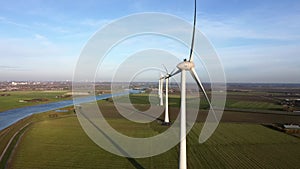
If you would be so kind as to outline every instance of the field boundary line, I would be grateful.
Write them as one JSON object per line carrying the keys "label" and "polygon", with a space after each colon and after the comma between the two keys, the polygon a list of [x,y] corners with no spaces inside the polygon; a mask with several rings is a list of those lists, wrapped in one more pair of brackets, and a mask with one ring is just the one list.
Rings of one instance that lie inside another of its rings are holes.
{"label": "field boundary line", "polygon": [[25,134],[30,128],[26,127],[29,125],[31,124],[28,124],[27,126],[23,126],[26,128],[24,130],[17,139],[16,143],[13,148],[10,155],[9,155],[5,165],[5,169],[8,168],[12,168],[9,166],[13,165],[11,163],[13,156],[16,151],[16,150],[18,147],[20,143],[22,138]]}
{"label": "field boundary line", "polygon": [[18,130],[11,138],[4,149],[0,157],[0,161],[2,161],[2,159],[6,153],[7,150],[11,144],[14,139],[19,133],[21,131],[26,127],[30,125],[32,122],[28,122],[28,123]]}
{"label": "field boundary line", "polygon": [[252,109],[248,109],[232,108],[225,108],[224,111],[236,111],[246,113],[254,113],[267,114],[280,115],[295,116],[300,116],[300,113],[290,112],[280,111],[266,110]]}

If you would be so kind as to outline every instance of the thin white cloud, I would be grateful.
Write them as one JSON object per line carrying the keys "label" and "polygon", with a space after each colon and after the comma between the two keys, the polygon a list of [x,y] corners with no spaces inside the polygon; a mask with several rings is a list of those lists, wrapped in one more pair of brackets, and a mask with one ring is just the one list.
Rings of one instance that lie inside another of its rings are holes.
{"label": "thin white cloud", "polygon": [[[300,39],[300,35],[296,31],[292,32],[288,30],[284,30],[274,29],[265,30],[259,29],[255,27],[251,27],[246,25],[240,24],[242,23],[238,21],[232,22],[234,21],[229,21],[223,20],[225,21],[215,20],[205,19],[201,18],[203,19],[199,19],[199,26],[202,31],[210,37],[214,38],[223,39],[232,39],[237,38],[252,39],[273,40],[298,40]],[[283,25],[276,25],[279,27],[283,27]],[[270,28],[273,26],[271,25],[268,27]],[[300,21],[300,16],[299,19]]]}
{"label": "thin white cloud", "polygon": [[54,45],[48,38],[44,36],[39,34],[35,34],[34,36],[36,41],[44,46],[54,46]]}
{"label": "thin white cloud", "polygon": [[81,20],[80,24],[85,26],[98,27],[98,28],[102,26],[111,22],[113,20],[107,19],[86,19],[82,21]]}
{"label": "thin white cloud", "polygon": [[224,15],[221,16],[202,13],[198,15],[198,25],[203,32],[209,36],[214,38],[225,39],[241,38],[248,39],[255,39],[278,40],[300,40],[300,23],[297,21],[300,20],[300,14],[292,12],[290,13],[282,11],[280,13],[271,10],[267,10],[263,7],[257,7],[259,8],[251,9],[245,11],[238,15],[232,15],[228,16]]}
{"label": "thin white cloud", "polygon": [[0,65],[0,70],[7,70],[16,69],[19,67],[12,66]]}
{"label": "thin white cloud", "polygon": [[9,19],[5,17],[0,17],[0,23],[5,24],[7,24],[15,26],[22,28],[28,29],[32,28],[30,26],[25,24],[16,22]]}
{"label": "thin white cloud", "polygon": [[46,40],[48,39],[44,36],[39,34],[35,34],[34,37],[38,40]]}
{"label": "thin white cloud", "polygon": [[29,68],[25,68],[21,66],[14,66],[0,65],[0,71],[3,73],[17,72],[30,71],[30,70]]}
{"label": "thin white cloud", "polygon": [[42,30],[50,32],[59,33],[59,34],[63,33],[62,34],[74,32],[75,29],[76,31],[76,28],[64,27],[51,25],[47,23],[38,22],[34,22],[36,23],[33,23],[33,27],[37,30]]}

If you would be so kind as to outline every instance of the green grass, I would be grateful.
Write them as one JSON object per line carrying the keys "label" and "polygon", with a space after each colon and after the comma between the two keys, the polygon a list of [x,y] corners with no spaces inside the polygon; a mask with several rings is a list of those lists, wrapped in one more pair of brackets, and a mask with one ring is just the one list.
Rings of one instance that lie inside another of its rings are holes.
{"label": "green grass", "polygon": [[[109,153],[96,146],[85,134],[82,130],[75,117],[71,118],[68,118],[50,121],[46,121],[35,124],[23,139],[18,150],[18,152],[13,159],[13,162],[11,168],[23,168],[21,169],[30,168],[63,168],[104,168],[102,169],[111,168],[132,168],[133,165],[151,165],[151,158],[142,160],[143,161],[129,159],[117,156]],[[123,131],[130,135],[132,132],[132,128],[128,129],[121,127]],[[120,124],[125,124],[121,121],[116,121],[112,120],[111,122],[116,122]]]}
{"label": "green grass", "polygon": [[[15,91],[11,92],[5,92],[1,94],[7,93],[11,96],[0,96],[0,112],[11,109],[19,108],[21,107],[34,105],[70,99],[71,98],[55,98],[55,96],[62,95],[68,92],[64,91],[54,91],[50,92],[40,91]],[[232,93],[232,92],[227,94],[229,97],[226,102],[226,107],[229,108],[252,109],[273,110],[281,110],[282,106],[275,103],[270,100],[263,100],[265,101],[248,99],[246,98],[252,96],[258,97],[264,93]],[[130,97],[130,101],[135,104],[149,105],[149,94],[131,94]],[[175,107],[180,107],[180,99],[179,95],[169,94],[169,105]],[[30,102],[24,103],[19,102],[19,100],[28,100],[36,98],[45,98],[49,100],[46,102],[38,102],[34,103]],[[209,107],[207,101],[201,97],[200,108],[202,109],[206,109]],[[124,98],[126,97],[121,97],[117,98],[118,102],[128,103]],[[156,99],[158,105],[159,101],[156,94],[150,95],[154,101]],[[190,97],[190,104],[199,104],[197,103],[193,103],[193,99]],[[235,96],[235,98],[230,98],[231,96]]]}
{"label": "green grass", "polygon": [[[248,92],[243,95],[240,95],[239,94],[237,98],[228,98],[226,101],[225,107],[228,108],[246,109],[263,110],[282,110],[282,105],[279,105],[269,100],[262,100],[264,101],[259,100],[255,100],[247,99]],[[130,95],[130,100],[132,104],[139,104],[148,105],[150,104],[149,100],[149,96],[148,94],[132,94],[134,95]],[[174,95],[170,94],[169,97],[169,105],[173,107],[180,107],[180,98],[178,95]],[[209,108],[208,102],[205,99],[201,97],[200,107],[201,109],[205,109]],[[195,106],[200,103],[197,103],[193,98],[189,98],[188,97],[187,102],[190,106]],[[125,97],[120,97],[117,99],[115,99],[119,102],[124,103],[128,103],[128,100],[125,99]],[[156,95],[150,95],[150,96],[154,98],[158,96]],[[252,97],[255,94],[251,94]],[[158,97],[157,99],[157,105],[158,103]],[[238,98],[243,98],[243,100]]]}
{"label": "green grass", "polygon": [[[12,162],[9,168],[17,168],[24,169],[41,168],[45,169],[50,168],[62,169],[71,168],[98,168],[96,169],[119,168],[127,169],[134,168],[178,168],[178,146],[160,155],[149,158],[135,159],[129,159],[117,156],[105,151],[94,144],[86,135],[77,121],[76,117],[69,117],[60,119],[42,121],[31,126],[24,137],[12,159]],[[201,130],[202,124],[197,123],[188,136],[188,168],[250,168],[296,168],[300,168],[300,139],[264,127],[260,125],[244,124],[221,123],[214,135],[204,144],[198,144],[198,137]],[[109,122],[116,129],[128,135],[139,137],[147,137],[165,130],[165,127],[155,122],[148,124],[136,126],[120,119],[110,119]]]}
{"label": "green grass", "polygon": [[[300,139],[266,128],[260,125],[240,124],[233,124],[227,123],[225,124],[221,124],[214,135],[204,144],[197,146],[197,142],[191,142],[198,137],[198,133],[193,131],[200,131],[201,125],[195,125],[196,130],[193,130],[191,134],[192,136],[188,143],[190,146],[189,150],[192,157],[202,157],[202,160],[190,160],[191,165],[195,164],[195,168],[213,168],[222,168],[221,166],[228,168],[300,168],[300,161],[298,157],[300,156]],[[195,150],[193,146],[197,147]]]}
{"label": "green grass", "polygon": [[153,130],[151,127],[151,123],[147,124],[139,123],[134,123],[128,120],[113,119],[109,119],[109,121],[108,121],[111,126],[119,132],[131,137],[136,137],[143,138],[150,137],[154,136],[158,134],[158,132]]}
{"label": "green grass", "polygon": [[[132,94],[129,96],[131,104],[137,104],[148,105],[148,107],[150,103],[149,101],[149,97],[153,98],[151,99],[157,102],[155,102],[155,104],[159,104],[159,100],[157,95],[139,94]],[[180,96],[178,95],[169,94],[169,105],[173,107],[180,107]],[[115,100],[119,103],[128,103],[128,100],[124,98],[127,98],[125,97],[119,97]],[[188,98],[186,99],[190,99],[191,104],[195,104],[195,105],[197,104],[192,102],[194,102],[192,98]],[[203,105],[207,105],[207,102],[203,101]]]}
{"label": "green grass", "polygon": [[270,110],[282,110],[282,106],[271,102],[253,101],[242,101],[232,100],[228,100],[226,103],[226,107],[229,108],[247,109],[253,109]]}
{"label": "green grass", "polygon": [[[260,92],[253,91],[249,92],[227,92],[227,96],[225,106],[225,108],[245,109],[250,110],[283,110],[283,109],[282,105],[278,104],[278,100],[268,97],[266,97],[270,94],[265,92]],[[201,93],[201,97],[200,108],[205,109],[209,108],[208,102],[205,99]],[[191,103],[193,103],[192,100]]]}
{"label": "green grass", "polygon": [[[46,112],[48,113],[35,114],[19,121],[12,125],[7,128],[0,131],[0,152],[2,153],[9,141],[17,131],[27,124],[46,120],[51,120],[54,118],[49,118],[49,114],[53,114],[55,112]],[[4,156],[4,157],[0,163],[0,168],[3,168],[5,165],[12,152],[19,137],[25,130],[28,126],[21,131],[19,133],[15,138],[9,147]],[[73,114],[73,111],[69,108],[63,108],[70,111],[62,113],[56,113],[58,116],[58,118],[68,116]]]}
{"label": "green grass", "polygon": [[[6,110],[18,108],[28,106],[46,103],[64,100],[67,99],[71,99],[69,98],[55,98],[55,96],[59,96],[64,94],[68,92],[66,91],[13,91],[11,92],[3,92],[0,94],[10,94],[10,96],[0,96],[0,103],[1,107],[0,108],[0,112],[6,111]],[[45,102],[19,102],[19,100],[24,100],[37,99],[40,98],[44,98],[49,100]]]}

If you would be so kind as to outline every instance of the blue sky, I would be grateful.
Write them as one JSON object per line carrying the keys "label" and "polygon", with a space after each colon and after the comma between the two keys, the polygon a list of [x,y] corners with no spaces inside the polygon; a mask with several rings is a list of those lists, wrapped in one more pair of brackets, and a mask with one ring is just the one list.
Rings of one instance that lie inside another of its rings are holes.
{"label": "blue sky", "polygon": [[[58,1],[36,0],[18,1],[0,1],[0,80],[71,80],[75,66],[81,50],[92,35],[104,25],[124,16],[140,12],[162,12],[171,14],[192,22],[193,8],[193,0],[119,0],[101,1],[97,0],[77,1],[66,0]],[[300,1],[296,0],[259,0],[198,0],[198,14],[197,27],[205,34],[215,47],[223,64],[228,82],[269,82],[292,83],[300,83]]]}

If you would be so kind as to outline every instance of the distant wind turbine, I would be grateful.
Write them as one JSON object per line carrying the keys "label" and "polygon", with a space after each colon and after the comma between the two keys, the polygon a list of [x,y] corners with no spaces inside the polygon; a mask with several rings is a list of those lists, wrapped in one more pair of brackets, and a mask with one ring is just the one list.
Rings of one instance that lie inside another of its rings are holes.
{"label": "distant wind turbine", "polygon": [[175,68],[170,74],[168,71],[166,67],[165,66],[164,64],[163,67],[164,67],[166,71],[166,75],[160,78],[163,79],[161,80],[165,79],[165,116],[164,120],[163,125],[170,125],[169,115],[169,111],[168,107],[169,109],[168,99],[169,83],[169,79],[171,75],[175,70]]}

